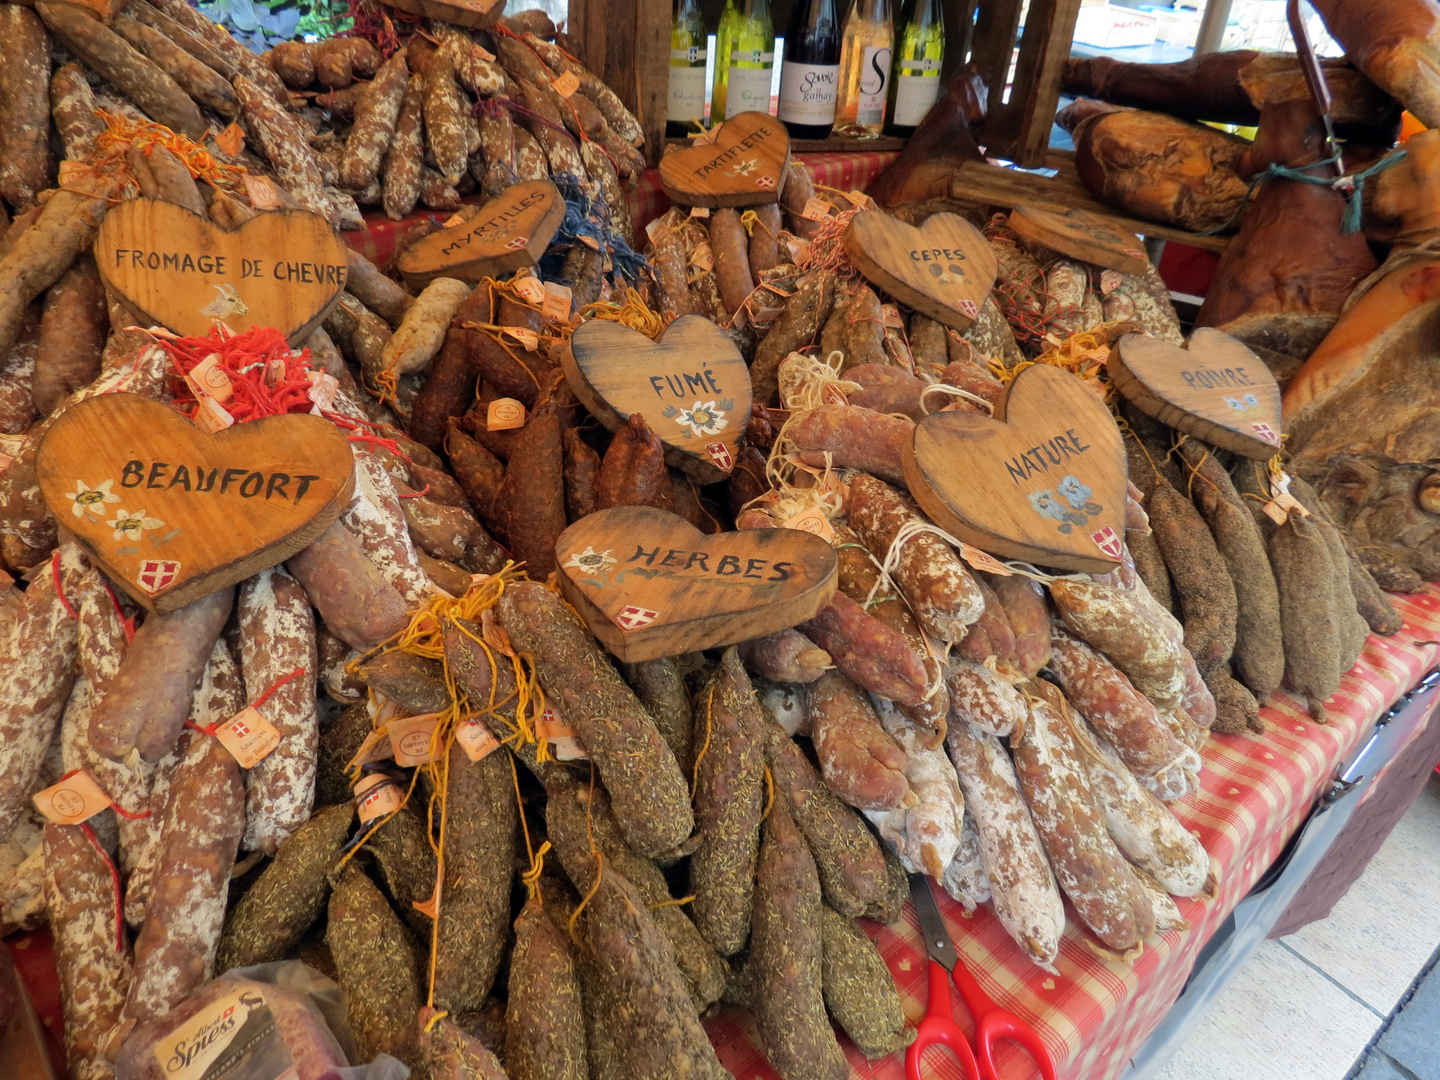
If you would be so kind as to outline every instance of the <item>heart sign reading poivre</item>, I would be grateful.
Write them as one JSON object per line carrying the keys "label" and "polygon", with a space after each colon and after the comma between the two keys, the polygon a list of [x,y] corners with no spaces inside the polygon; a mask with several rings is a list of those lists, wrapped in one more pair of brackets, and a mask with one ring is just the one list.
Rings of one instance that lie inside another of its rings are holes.
{"label": "heart sign reading poivre", "polygon": [[588,515],[566,529],[555,544],[561,590],[599,640],[620,660],[634,662],[725,645],[779,631],[814,616],[834,595],[838,565],[831,545],[809,533],[786,528],[705,535],[678,516],[649,507],[623,506]]}
{"label": "heart sign reading poivre", "polygon": [[71,532],[97,563],[144,607],[166,613],[274,565],[307,546],[333,522],[351,495],[353,466],[348,440],[329,420],[307,414],[275,416],[231,426],[211,435],[168,406],[138,394],[118,393],[89,398],[67,409],[44,436],[37,450],[36,466],[40,490],[55,519]]}
{"label": "heart sign reading poivre", "polygon": [[339,299],[348,277],[348,248],[327,221],[307,211],[285,209],[261,214],[234,231],[226,231],[183,207],[169,202],[144,198],[122,202],[107,213],[94,241],[94,253],[104,284],[141,318],[183,336],[206,336],[218,320],[239,334],[253,327],[275,327],[295,346],[317,326]]}
{"label": "heart sign reading poivre", "polygon": [[915,310],[962,331],[976,319],[994,281],[998,264],[985,237],[965,219],[952,213],[933,214],[918,228],[878,210],[864,210],[854,216],[843,237],[843,246],[852,263],[873,285]]}
{"label": "heart sign reading poivre", "polygon": [[1037,363],[1014,378],[993,417],[967,412],[938,412],[923,419],[904,449],[904,474],[911,493],[934,522],[965,541],[992,554],[1067,570],[1106,573],[1120,563],[1124,533],[1127,468],[1121,434],[1103,402],[1078,378],[1054,366]]}
{"label": "heart sign reading poivre", "polygon": [[476,284],[484,277],[498,278],[519,269],[533,266],[544,254],[564,218],[566,203],[550,181],[536,180],[513,185],[487,203],[474,216],[439,230],[401,251],[396,265],[410,286],[420,289],[437,277],[449,277]]}
{"label": "heart sign reading poivre", "polygon": [[723,122],[713,140],[666,154],[660,161],[659,176],[664,193],[677,204],[712,208],[746,206],[773,203],[778,200],[790,154],[789,134],[779,120],[767,113],[745,112]]}
{"label": "heart sign reading poivre", "polygon": [[611,431],[622,427],[633,413],[640,413],[664,445],[666,460],[704,485],[722,481],[732,472],[749,419],[752,397],[748,367],[737,348],[718,326],[702,315],[684,315],[672,322],[656,341],[620,323],[597,319],[583,323],[574,333],[560,360],[574,393]]}
{"label": "heart sign reading poivre", "polygon": [[1271,369],[1240,341],[1214,328],[1196,328],[1185,349],[1149,335],[1126,334],[1112,348],[1106,367],[1112,383],[1141,411],[1197,438],[1254,459],[1267,460],[1280,451],[1282,425],[1281,394]]}

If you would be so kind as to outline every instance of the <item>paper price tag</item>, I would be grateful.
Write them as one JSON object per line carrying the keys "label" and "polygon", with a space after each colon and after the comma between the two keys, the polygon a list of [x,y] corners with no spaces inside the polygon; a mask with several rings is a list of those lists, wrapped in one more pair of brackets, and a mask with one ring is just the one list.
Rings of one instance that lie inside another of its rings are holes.
{"label": "paper price tag", "polygon": [[1123,282],[1123,276],[1120,272],[1113,269],[1106,269],[1102,271],[1100,283],[1102,295],[1107,295],[1119,287]]}
{"label": "paper price tag", "polygon": [[58,173],[58,184],[62,187],[66,187],[88,172],[88,165],[83,161],[66,159],[59,162]]}
{"label": "paper price tag", "polygon": [[545,285],[532,275],[514,280],[516,291],[529,303],[536,305],[542,304],[545,298]]}
{"label": "paper price tag", "polygon": [[112,805],[112,801],[84,769],[35,794],[32,798],[34,805],[49,821],[63,825],[73,825],[84,821]]}
{"label": "paper price tag", "polygon": [[821,394],[823,400],[826,404],[839,405],[848,405],[848,398],[844,392],[836,383],[827,383],[824,387]]}
{"label": "paper price tag", "polygon": [[661,218],[655,218],[647,224],[645,230],[647,236],[653,245],[658,242],[658,238],[666,227]]}
{"label": "paper price tag", "polygon": [[572,289],[551,281],[544,284],[544,296],[541,311],[546,317],[561,322],[568,322],[571,316],[572,298]]}
{"label": "paper price tag", "polygon": [[882,325],[888,328],[903,329],[903,322],[898,307],[893,304],[886,304],[882,306]]}
{"label": "paper price tag", "polygon": [[281,205],[276,191],[272,183],[266,178],[247,173],[242,178],[247,194],[254,209],[263,211],[280,209]]}
{"label": "paper price tag", "polygon": [[712,145],[716,143],[720,132],[724,125],[723,122],[714,126],[710,131],[695,133],[690,136],[693,140],[693,145],[698,146]]}
{"label": "paper price tag", "polygon": [[963,559],[973,568],[1002,576],[1013,576],[1013,572],[1001,562],[988,554],[968,544],[961,543],[960,553]]}
{"label": "paper price tag", "polygon": [[827,219],[833,212],[833,206],[817,196],[812,196],[807,201],[802,211],[801,216],[806,219],[819,222]]}
{"label": "paper price tag", "polygon": [[336,394],[338,390],[338,380],[327,373],[318,371],[309,371],[306,376],[312,385],[307,395],[314,404],[312,412],[317,415],[321,414],[322,410],[329,410],[333,409]]}
{"label": "paper price tag", "polygon": [[252,768],[274,750],[281,742],[281,733],[253,706],[248,706],[228,720],[216,727],[213,733],[217,739],[244,769]]}
{"label": "paper price tag", "polygon": [[1276,501],[1268,501],[1262,507],[1262,511],[1278,525],[1282,525],[1288,520],[1288,513]]}
{"label": "paper price tag", "polygon": [[[485,609],[481,614],[482,638],[486,644],[506,657],[514,658],[516,654],[506,631],[496,622],[492,609]],[[472,581],[480,580],[484,580],[484,575],[473,575]]]}
{"label": "paper price tag", "polygon": [[357,803],[357,813],[361,826],[400,809],[404,802],[404,794],[394,779],[382,773],[373,773],[363,777],[353,788]]}
{"label": "paper price tag", "polygon": [[526,420],[526,410],[522,403],[512,398],[499,398],[490,403],[487,412],[487,431],[499,431],[523,427]]}
{"label": "paper price tag", "polygon": [[455,738],[471,762],[477,762],[496,750],[501,745],[487,725],[477,717],[469,717],[457,723],[455,730]]}
{"label": "paper price tag", "polygon": [[553,80],[552,86],[559,95],[568,100],[580,87],[580,79],[572,72],[566,72]]}
{"label": "paper price tag", "polygon": [[588,754],[577,738],[559,738],[551,740],[551,747],[558,761],[588,760]]}
{"label": "paper price tag", "polygon": [[1288,513],[1297,513],[1302,517],[1310,516],[1309,510],[1292,495],[1285,491],[1274,496],[1273,503]]}
{"label": "paper price tag", "polygon": [[461,211],[453,214],[442,223],[442,228],[451,228],[465,223],[468,219],[465,212]]}
{"label": "paper price tag", "polygon": [[509,335],[524,346],[527,351],[537,351],[539,346],[539,339],[537,333],[526,327],[501,327],[502,332]]}
{"label": "paper price tag", "polygon": [[229,126],[216,135],[214,140],[218,148],[227,156],[232,158],[237,156],[245,146],[245,133],[238,123],[232,122]]}
{"label": "paper price tag", "polygon": [[202,359],[185,377],[197,399],[209,396],[222,403],[229,400],[233,395],[232,382],[226,370],[222,367],[220,353],[211,353]]}
{"label": "paper price tag", "polygon": [[213,398],[207,396],[199,398],[197,411],[193,421],[204,430],[212,434],[233,425],[235,421],[232,415]]}
{"label": "paper price tag", "polygon": [[782,523],[783,528],[806,532],[819,537],[829,543],[834,541],[834,530],[829,520],[818,507],[811,507],[794,515]]}
{"label": "paper price tag", "polygon": [[689,216],[692,218],[699,218],[701,219],[710,217],[710,209],[706,207],[697,206],[690,208]]}
{"label": "paper price tag", "polygon": [[690,264],[704,272],[708,272],[713,268],[714,260],[712,249],[708,242],[701,242],[692,252],[689,259]]}
{"label": "paper price tag", "polygon": [[439,717],[432,713],[391,721],[386,728],[396,764],[407,767],[419,765],[431,760],[431,746],[433,736]]}

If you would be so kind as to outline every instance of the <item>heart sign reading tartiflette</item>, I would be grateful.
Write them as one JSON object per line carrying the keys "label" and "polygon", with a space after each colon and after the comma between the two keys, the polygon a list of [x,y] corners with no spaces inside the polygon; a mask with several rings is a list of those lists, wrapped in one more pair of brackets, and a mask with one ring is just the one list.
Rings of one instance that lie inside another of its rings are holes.
{"label": "heart sign reading tartiflette", "polygon": [[966,542],[992,554],[1067,570],[1105,574],[1121,560],[1124,530],[1127,469],[1121,434],[1103,402],[1080,379],[1054,366],[1038,364],[1022,371],[1011,383],[993,417],[967,412],[939,412],[922,419],[904,450],[904,474],[911,492],[933,521]]}
{"label": "heart sign reading tartiflette", "polygon": [[1155,337],[1139,334],[1124,335],[1112,348],[1106,367],[1112,383],[1141,411],[1198,438],[1250,458],[1267,460],[1280,451],[1282,417],[1280,389],[1269,367],[1240,341],[1214,328],[1195,329],[1185,350]]}
{"label": "heart sign reading tartiflette", "polygon": [[332,523],[351,495],[353,466],[348,440],[330,421],[309,414],[280,415],[234,425],[211,435],[168,406],[138,394],[116,393],[86,399],[66,410],[45,435],[37,448],[36,466],[40,490],[55,519],[72,532],[85,551],[141,605],[161,613],[170,611],[278,563],[305,547]]}
{"label": "heart sign reading tartiflette", "polygon": [[183,336],[204,336],[219,320],[238,333],[258,326],[277,327],[294,346],[318,326],[341,296],[348,274],[348,249],[335,230],[320,216],[299,209],[262,213],[235,231],[226,231],[189,210],[169,202],[145,198],[122,202],[107,213],[94,242],[94,254],[105,284],[141,318]]}
{"label": "heart sign reading tartiflette", "polygon": [[723,122],[712,140],[667,154],[660,160],[659,173],[662,188],[671,200],[682,205],[714,208],[757,205],[777,202],[790,154],[789,134],[780,121],[767,113],[745,112]]}
{"label": "heart sign reading tartiflette", "polygon": [[851,261],[873,285],[925,315],[962,331],[971,325],[993,284],[998,266],[987,239],[965,219],[952,213],[933,214],[918,228],[878,210],[864,210],[854,216],[843,237],[843,246]]}
{"label": "heart sign reading tartiflette", "polygon": [[474,216],[433,233],[402,251],[396,264],[408,284],[417,289],[442,276],[477,284],[484,277],[497,278],[519,269],[533,266],[544,254],[565,216],[565,201],[550,181],[534,180],[513,185],[487,203]]}
{"label": "heart sign reading tartiflette", "polygon": [[1072,210],[1063,215],[1035,207],[1017,207],[1009,215],[1009,224],[1021,236],[1077,260],[1133,274],[1142,274],[1150,263],[1139,238],[1104,217],[1079,210]]}
{"label": "heart sign reading tartiflette", "polygon": [[664,445],[666,461],[706,485],[724,480],[734,467],[749,418],[752,398],[749,370],[738,349],[718,326],[702,315],[684,315],[672,322],[656,341],[620,323],[597,319],[582,323],[561,355],[562,366],[577,397],[612,431],[625,425],[633,413],[640,413]]}
{"label": "heart sign reading tartiflette", "polygon": [[831,545],[816,536],[792,528],[705,534],[675,515],[648,507],[624,506],[588,515],[566,529],[556,541],[561,591],[608,650],[623,661],[634,662],[730,644],[784,629],[810,618],[830,601],[836,587],[837,561]]}

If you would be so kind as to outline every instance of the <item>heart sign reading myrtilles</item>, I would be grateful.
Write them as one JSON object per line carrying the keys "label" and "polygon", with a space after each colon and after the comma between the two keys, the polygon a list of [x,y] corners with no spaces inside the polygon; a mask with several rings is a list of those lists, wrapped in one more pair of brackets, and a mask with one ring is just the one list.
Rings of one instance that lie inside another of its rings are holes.
{"label": "heart sign reading myrtilles", "polygon": [[562,367],[577,398],[612,431],[625,425],[633,413],[640,413],[664,445],[667,462],[706,484],[723,481],[733,469],[749,418],[752,398],[749,372],[741,353],[718,326],[702,315],[684,315],[672,322],[656,341],[620,323],[597,319],[581,324],[560,356]]}
{"label": "heart sign reading myrtilles", "polygon": [[475,284],[485,277],[498,278],[521,268],[534,266],[545,252],[564,218],[565,202],[553,184],[542,180],[517,183],[483,205],[475,215],[446,226],[404,249],[397,258],[397,267],[411,288],[421,289],[436,277],[449,277]]}
{"label": "heart sign reading myrtilles", "polygon": [[1057,367],[1038,363],[1015,376],[993,417],[968,412],[940,412],[922,419],[904,450],[904,474],[911,493],[934,522],[963,540],[991,554],[1067,570],[1105,574],[1120,562],[1123,544],[1127,470],[1121,434],[1105,405],[1081,380]]}
{"label": "heart sign reading myrtilles", "polygon": [[664,155],[659,164],[659,176],[664,193],[677,204],[712,208],[749,206],[777,202],[790,154],[789,134],[779,120],[763,112],[745,112],[725,121],[707,141]]}
{"label": "heart sign reading myrtilles", "polygon": [[304,414],[279,415],[235,425],[210,435],[172,408],[141,395],[118,392],[90,398],[68,408],[43,437],[37,450],[36,468],[40,490],[55,520],[71,531],[86,552],[140,604],[166,613],[278,563],[305,547],[334,521],[351,494],[353,468],[349,443],[339,429],[321,417]]}
{"label": "heart sign reading myrtilles", "polygon": [[783,528],[706,535],[676,515],[648,507],[624,506],[588,515],[566,529],[555,544],[561,590],[603,645],[622,661],[634,662],[725,645],[773,633],[810,618],[829,602],[836,588],[837,561],[831,545],[807,532]]}
{"label": "heart sign reading myrtilles", "polygon": [[915,310],[961,331],[975,321],[996,277],[997,263],[986,238],[961,216],[945,213],[932,215],[918,228],[878,210],[864,210],[855,215],[843,236],[844,252],[870,283]]}

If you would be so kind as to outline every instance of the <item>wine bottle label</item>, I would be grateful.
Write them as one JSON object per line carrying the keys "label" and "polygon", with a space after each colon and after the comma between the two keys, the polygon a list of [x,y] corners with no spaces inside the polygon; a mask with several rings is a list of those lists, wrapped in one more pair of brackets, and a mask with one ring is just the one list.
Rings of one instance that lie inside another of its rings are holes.
{"label": "wine bottle label", "polygon": [[856,123],[863,126],[874,127],[880,125],[883,121],[891,56],[891,50],[887,47],[866,46],[863,51],[861,70],[859,79]]}
{"label": "wine bottle label", "polygon": [[773,67],[774,51],[748,50],[737,50],[731,51],[731,63],[763,63]]}
{"label": "wine bottle label", "polygon": [[[667,121],[683,122],[698,121],[703,118],[706,71],[703,62],[697,67],[671,65],[669,72],[669,85],[667,115]],[[684,50],[672,50],[672,54]],[[701,50],[702,58],[705,51]]]}
{"label": "wine bottle label", "polygon": [[707,60],[708,50],[706,45],[694,45],[685,49],[672,48],[670,52],[671,67],[688,66],[693,66],[697,64],[703,68]]}
{"label": "wine bottle label", "polygon": [[[773,72],[771,67],[756,69],[737,68],[732,66],[728,74],[728,86],[725,111],[728,118],[747,111],[769,113]],[[754,54],[773,59],[773,54],[756,54],[748,52],[741,54],[737,52],[734,56],[742,56],[747,60]]]}
{"label": "wine bottle label", "polygon": [[787,61],[782,68],[778,115],[782,121],[808,125],[829,125],[834,121],[839,79],[839,65],[814,65]]}
{"label": "wine bottle label", "polygon": [[[920,58],[901,61],[899,65],[901,72],[898,76],[895,111],[893,123],[904,128],[917,126],[937,100],[940,83],[939,72],[941,60]],[[921,70],[925,74],[911,74]]]}

